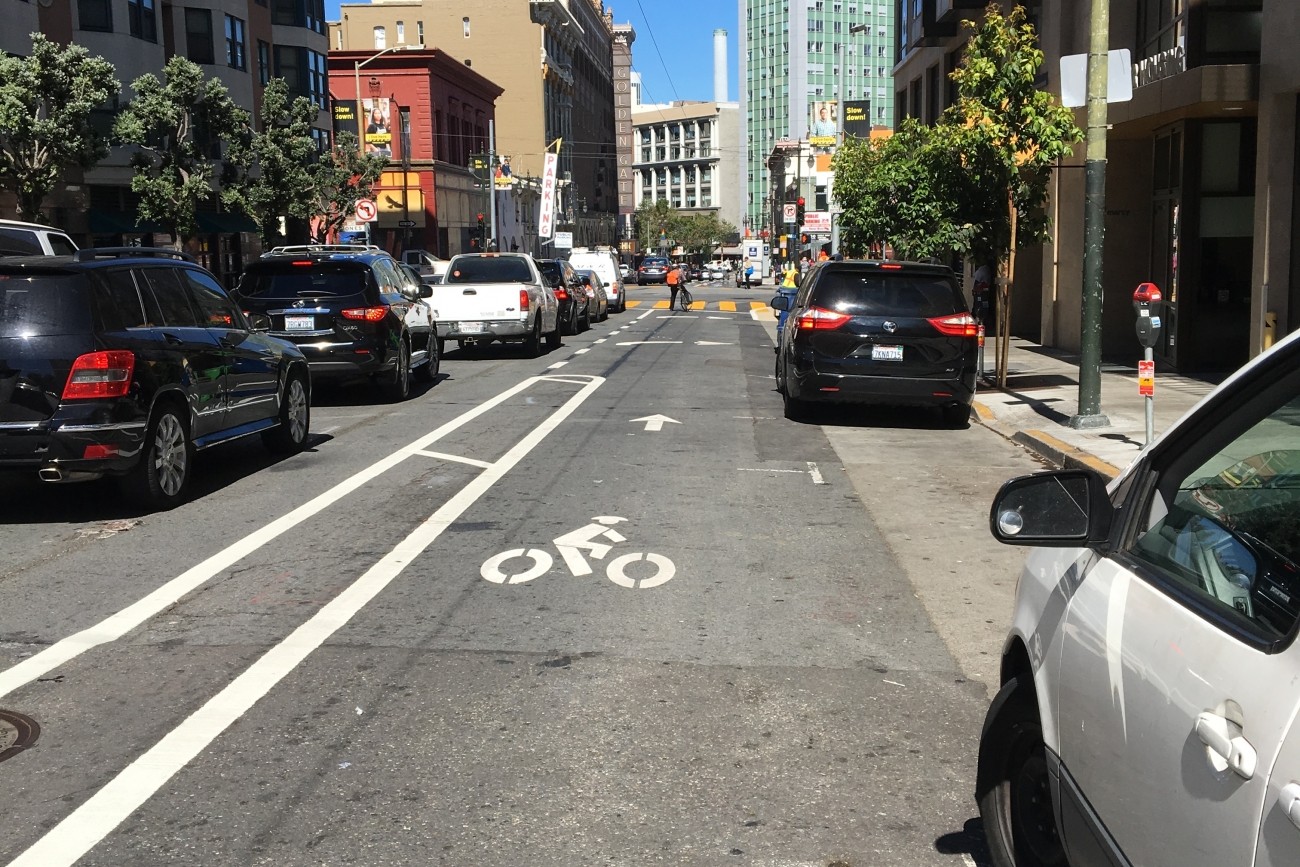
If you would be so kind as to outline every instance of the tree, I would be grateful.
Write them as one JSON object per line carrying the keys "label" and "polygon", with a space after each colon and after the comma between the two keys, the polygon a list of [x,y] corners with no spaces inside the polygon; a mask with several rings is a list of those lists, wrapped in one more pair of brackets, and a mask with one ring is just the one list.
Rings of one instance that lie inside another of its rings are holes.
{"label": "tree", "polygon": [[124,142],[139,147],[131,159],[135,171],[131,186],[140,196],[140,216],[167,226],[175,237],[185,242],[197,233],[196,204],[213,196],[218,179],[231,180],[232,167],[222,161],[223,138],[235,155],[248,153],[249,114],[233,102],[225,86],[217,79],[206,80],[198,64],[176,55],[165,64],[162,81],[148,73],[137,78],[131,85],[135,95],[116,120],[115,133]]}
{"label": "tree", "polygon": [[270,247],[282,242],[280,222],[281,217],[304,221],[315,215],[316,191],[314,172],[322,156],[312,130],[320,110],[309,98],[299,96],[290,102],[287,83],[283,78],[274,78],[267,84],[262,99],[259,129],[251,132],[247,145],[232,147],[231,162],[242,170],[238,179],[223,187],[222,198],[227,205],[247,213],[257,224],[264,244]]}
{"label": "tree", "polygon": [[981,23],[963,22],[972,33],[959,67],[951,74],[960,94],[957,105],[950,109],[952,122],[970,126],[996,154],[1004,205],[997,219],[984,229],[988,244],[1005,275],[996,292],[998,336],[997,377],[999,386],[1005,386],[1010,333],[1008,320],[1015,269],[1015,249],[1045,241],[1050,225],[1045,209],[1052,166],[1084,138],[1071,110],[1057,103],[1052,94],[1038,89],[1035,80],[1044,59],[1033,26],[1027,22],[1024,7],[1016,6],[1005,17],[996,2],[989,3]]}
{"label": "tree", "polygon": [[42,203],[59,182],[64,171],[71,168],[89,169],[108,153],[108,137],[92,123],[93,112],[113,99],[121,89],[112,64],[100,57],[92,57],[86,49],[78,45],[61,46],[46,39],[42,33],[32,33],[32,52],[25,58],[0,53],[0,187],[16,194],[19,218],[40,221]]}
{"label": "tree", "polygon": [[684,214],[677,213],[675,223],[675,238],[680,246],[689,254],[711,256],[722,239],[736,231],[735,227],[719,217],[714,211],[700,213]]}
{"label": "tree", "polygon": [[670,244],[676,240],[678,212],[663,198],[652,201],[645,198],[635,213],[635,223],[639,249],[644,250],[659,250],[663,244]]}
{"label": "tree", "polygon": [[349,133],[341,133],[336,136],[333,148],[321,156],[312,168],[313,192],[311,215],[320,221],[315,234],[318,240],[334,238],[354,212],[358,199],[373,197],[373,184],[378,181],[388,162],[387,156],[372,154],[360,155],[356,136]]}

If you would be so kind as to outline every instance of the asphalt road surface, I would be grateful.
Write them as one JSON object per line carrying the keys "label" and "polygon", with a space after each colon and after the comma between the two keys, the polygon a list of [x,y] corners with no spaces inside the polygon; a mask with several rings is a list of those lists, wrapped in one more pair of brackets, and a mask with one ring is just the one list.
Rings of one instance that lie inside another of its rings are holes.
{"label": "asphalt road surface", "polygon": [[174,865],[965,865],[982,863],[981,833],[972,797],[976,744],[1023,554],[996,546],[986,532],[989,498],[1005,478],[1038,468],[1029,457],[985,429],[945,430],[936,412],[827,412],[810,425],[785,421],[772,378],[772,324],[750,309],[773,292],[695,283],[692,313],[654,309],[666,289],[632,289],[634,307],[534,360],[507,346],[448,352],[440,381],[399,405],[374,404],[366,388],[323,389],[314,397],[312,449],[277,463],[253,440],[201,454],[191,502],[171,512],[143,515],[124,508],[108,483],[49,487],[27,479],[0,478],[0,708],[36,721],[40,736],[0,764],[0,865]]}

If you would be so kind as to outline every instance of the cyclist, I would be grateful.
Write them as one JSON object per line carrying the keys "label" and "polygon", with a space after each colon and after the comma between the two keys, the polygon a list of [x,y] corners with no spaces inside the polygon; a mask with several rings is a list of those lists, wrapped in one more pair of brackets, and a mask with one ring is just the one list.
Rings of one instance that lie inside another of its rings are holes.
{"label": "cyclist", "polygon": [[677,297],[680,288],[681,278],[680,266],[674,263],[669,265],[665,280],[670,291],[670,300],[669,309],[670,311],[676,308]]}

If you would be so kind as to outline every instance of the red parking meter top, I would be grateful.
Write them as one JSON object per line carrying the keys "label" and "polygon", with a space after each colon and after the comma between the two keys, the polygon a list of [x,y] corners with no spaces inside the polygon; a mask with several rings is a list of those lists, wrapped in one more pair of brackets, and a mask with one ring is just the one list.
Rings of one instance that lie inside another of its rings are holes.
{"label": "red parking meter top", "polygon": [[1149,282],[1144,282],[1139,285],[1134,292],[1133,299],[1135,302],[1146,303],[1159,303],[1162,299],[1162,294],[1158,287],[1153,283]]}

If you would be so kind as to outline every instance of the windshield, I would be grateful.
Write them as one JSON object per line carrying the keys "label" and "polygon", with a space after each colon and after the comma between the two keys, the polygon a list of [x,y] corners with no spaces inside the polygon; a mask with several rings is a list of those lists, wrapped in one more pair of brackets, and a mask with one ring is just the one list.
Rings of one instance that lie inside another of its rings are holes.
{"label": "windshield", "polygon": [[514,282],[531,282],[532,274],[525,259],[521,257],[471,256],[458,259],[446,276],[446,283],[468,283],[472,282],[489,283]]}
{"label": "windshield", "polygon": [[365,292],[368,269],[364,264],[355,262],[313,262],[309,265],[296,265],[290,262],[278,263],[258,263],[245,272],[237,291],[242,297],[265,299],[294,299],[308,297],[333,297],[357,295]]}

